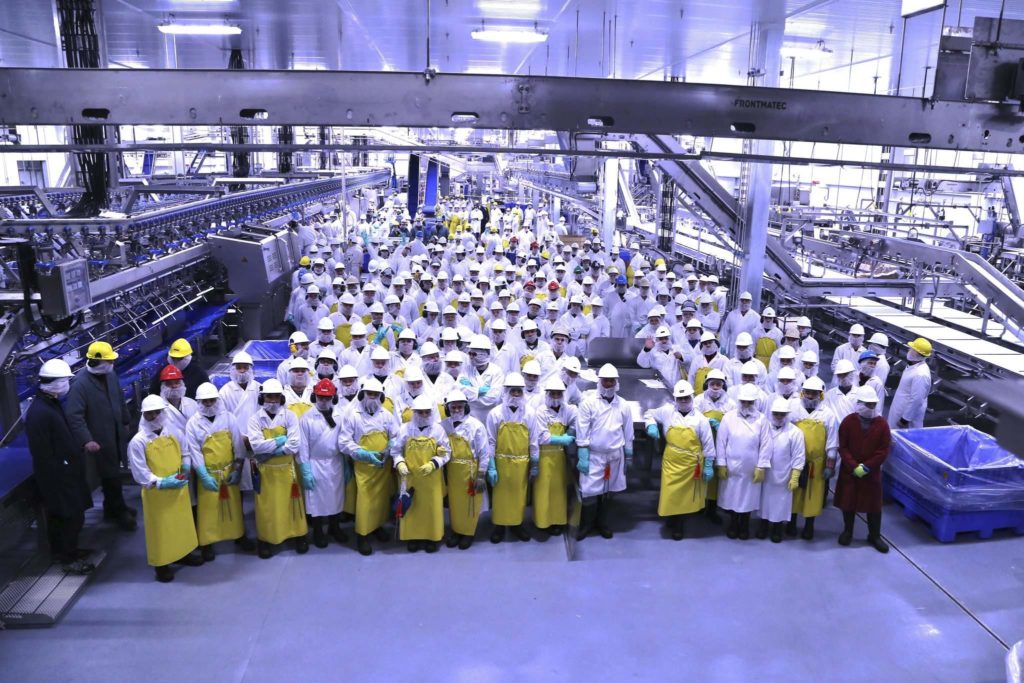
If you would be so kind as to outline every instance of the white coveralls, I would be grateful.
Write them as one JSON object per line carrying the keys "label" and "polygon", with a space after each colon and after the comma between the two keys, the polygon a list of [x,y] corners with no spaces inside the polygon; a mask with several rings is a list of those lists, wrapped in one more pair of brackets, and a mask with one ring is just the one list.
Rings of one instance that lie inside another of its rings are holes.
{"label": "white coveralls", "polygon": [[716,466],[727,466],[729,476],[719,484],[718,506],[736,513],[751,512],[758,509],[761,496],[761,484],[753,481],[754,470],[759,467],[768,468],[771,464],[772,449],[767,420],[761,412],[750,418],[741,417],[738,409],[725,414],[718,431]]}
{"label": "white coveralls", "polygon": [[[579,479],[580,492],[584,498],[602,495],[606,493],[624,491],[626,485],[624,449],[632,451],[634,430],[631,407],[625,399],[617,395],[610,401],[602,398],[596,390],[586,393],[580,403],[577,424],[577,446],[590,448],[589,471],[585,474],[581,473]],[[605,480],[605,467],[609,467],[608,480]]]}

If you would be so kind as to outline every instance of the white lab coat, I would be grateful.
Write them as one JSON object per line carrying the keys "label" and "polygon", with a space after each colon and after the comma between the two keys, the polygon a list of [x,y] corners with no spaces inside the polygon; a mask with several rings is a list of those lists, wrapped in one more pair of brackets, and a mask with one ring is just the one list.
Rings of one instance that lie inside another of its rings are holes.
{"label": "white lab coat", "polygon": [[[503,391],[504,373],[495,363],[491,362],[481,371],[469,363],[464,363],[462,373],[460,377],[460,388],[472,405],[487,408],[497,405],[501,400]],[[479,390],[484,386],[490,387],[485,395],[480,395]],[[468,383],[462,383],[463,379],[468,380]]]}
{"label": "white lab coat", "polygon": [[746,361],[738,358],[732,358],[730,359],[724,372],[726,375],[729,387],[739,386],[742,382],[742,366],[747,362],[752,362],[757,366],[758,370],[757,376],[755,383],[758,387],[767,390],[767,382],[768,372],[763,363],[756,358],[752,357]]}
{"label": "white lab coat", "polygon": [[183,449],[190,461],[193,468],[196,469],[201,466],[205,467],[205,461],[202,451],[203,445],[208,437],[217,432],[226,431],[230,433],[234,452],[234,461],[243,461],[246,452],[241,432],[238,428],[233,415],[222,408],[212,420],[198,413],[192,416],[186,425]]}
{"label": "white lab coat", "polygon": [[657,345],[652,350],[641,349],[637,357],[637,363],[639,367],[653,369],[661,376],[666,385],[670,389],[683,377],[687,367],[682,359],[677,358],[675,354],[677,352],[682,356],[682,350],[672,345],[667,351],[658,350]]}
{"label": "white lab coat", "polygon": [[[708,362],[706,358],[702,353],[698,352],[691,362],[687,379],[694,387],[695,392],[702,392],[704,387],[695,385],[698,370],[705,367],[709,367],[720,370],[726,374],[729,359],[720,353],[718,353]],[[728,382],[728,374],[726,376]]]}
{"label": "white lab coat", "polygon": [[183,435],[185,431],[189,419],[198,412],[198,405],[196,401],[186,396],[181,399],[179,407],[176,407],[167,400],[167,407],[164,412],[167,426],[172,428],[178,433]]}
{"label": "white lab coat", "polygon": [[724,415],[718,431],[716,466],[727,466],[728,477],[720,483],[718,503],[722,508],[738,513],[752,512],[758,509],[761,496],[761,484],[752,481],[755,468],[771,468],[772,447],[767,420],[760,412],[752,418],[742,418],[737,409]]}
{"label": "white lab coat", "polygon": [[849,360],[853,364],[854,368],[858,367],[860,355],[867,350],[863,345],[857,349],[853,348],[849,342],[847,342],[836,347],[831,362],[831,368],[833,372],[832,385],[836,386],[835,369],[839,361],[843,359]]}
{"label": "white lab coat", "polygon": [[[696,315],[697,319],[701,322],[704,330],[717,333],[721,324],[721,315],[717,312],[712,310],[707,313],[702,313],[699,309]],[[724,344],[721,349],[725,349]]]}
{"label": "white lab coat", "polygon": [[930,369],[924,360],[914,365],[910,365],[904,370],[892,400],[889,411],[888,420],[890,428],[895,429],[899,428],[899,419],[903,419],[913,428],[922,428],[927,408],[927,401],[932,382]]}
{"label": "white lab coat", "polygon": [[[633,451],[633,426],[632,411],[628,402],[618,395],[609,402],[604,399],[594,390],[585,393],[580,403],[577,421],[577,446],[590,448],[589,471],[578,478],[582,497],[591,497],[625,490],[626,484],[624,450]],[[610,467],[610,475],[608,480],[603,479],[606,465]]]}
{"label": "white lab coat", "polygon": [[331,426],[316,407],[307,411],[299,421],[300,441],[298,455],[298,462],[309,464],[315,482],[314,489],[304,491],[307,514],[315,517],[332,516],[340,513],[344,507],[346,455],[339,451],[337,435],[344,411],[344,406],[337,404],[331,413],[336,426]]}
{"label": "white lab coat", "polygon": [[768,417],[769,424],[768,429],[771,441],[771,467],[767,472],[762,486],[759,517],[770,522],[789,522],[791,518],[793,495],[788,486],[792,470],[802,470],[805,464],[804,441],[802,432],[787,420],[781,428],[775,428]]}
{"label": "white lab coat", "polygon": [[146,448],[148,444],[159,436],[171,436],[176,440],[181,448],[183,465],[189,462],[185,453],[183,445],[184,438],[181,432],[166,426],[157,434],[150,429],[146,420],[141,418],[139,429],[129,442],[127,451],[129,466],[135,481],[141,486],[145,487],[154,486],[159,479],[150,469],[146,460]]}
{"label": "white lab coat", "polygon": [[632,337],[633,333],[633,307],[632,300],[637,297],[627,292],[622,299],[616,290],[612,289],[604,296],[605,306],[605,312],[609,320],[610,337]]}
{"label": "white lab coat", "polygon": [[838,422],[842,422],[845,417],[856,410],[856,402],[853,398],[853,386],[847,394],[844,394],[838,386],[829,389],[825,394],[824,403],[831,411],[836,418]]}
{"label": "white lab coat", "polygon": [[[755,381],[755,386],[758,391],[758,397],[756,400],[755,407],[758,412],[765,414],[769,411],[770,405],[768,402],[768,395],[761,387],[757,386]],[[728,392],[729,396],[735,401],[738,407],[739,401],[738,396],[741,384],[729,385]]]}
{"label": "white lab coat", "polygon": [[687,415],[680,413],[673,401],[656,408],[645,411],[644,417],[646,426],[658,424],[663,438],[672,427],[687,427],[693,429],[701,444],[704,458],[716,459],[716,449],[713,430],[708,419],[695,406]]}
{"label": "white lab coat", "polygon": [[760,325],[760,316],[751,308],[745,314],[736,309],[729,312],[722,323],[720,336],[722,348],[730,355],[735,352],[734,344],[737,337],[743,332],[749,332],[752,337]]}
{"label": "white lab coat", "polygon": [[344,412],[337,433],[339,450],[346,455],[354,458],[355,451],[360,448],[359,442],[365,434],[380,431],[386,433],[391,440],[398,437],[399,425],[393,414],[387,411],[381,406],[372,416],[366,413],[362,403],[356,398]]}
{"label": "white lab coat", "polygon": [[825,425],[826,433],[826,466],[831,466],[833,470],[833,476],[838,468],[838,427],[839,423],[832,411],[823,400],[813,413],[808,413],[799,392],[795,392],[790,401],[790,410],[789,419],[794,425],[797,421],[807,418],[821,422]]}
{"label": "white lab coat", "polygon": [[250,418],[246,434],[251,448],[258,461],[262,462],[274,457],[274,452],[277,448],[275,440],[265,438],[262,430],[282,426],[286,428],[286,441],[283,453],[293,455],[298,454],[300,439],[298,420],[294,413],[282,405],[275,416],[270,416],[262,408]]}
{"label": "white lab coat", "polygon": [[322,303],[318,303],[314,308],[307,300],[297,307],[297,311],[295,315],[294,324],[297,330],[304,332],[311,341],[317,339],[318,324],[321,318],[326,317],[330,315],[330,309]]}

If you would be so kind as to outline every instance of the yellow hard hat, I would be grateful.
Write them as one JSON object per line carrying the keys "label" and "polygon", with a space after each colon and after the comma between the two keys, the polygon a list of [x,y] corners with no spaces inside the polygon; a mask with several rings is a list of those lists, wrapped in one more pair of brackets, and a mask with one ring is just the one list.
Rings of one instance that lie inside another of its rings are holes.
{"label": "yellow hard hat", "polygon": [[549,259],[550,258],[550,254],[547,250],[543,250],[540,255],[541,255],[541,257],[545,259]]}
{"label": "yellow hard hat", "polygon": [[662,258],[658,258],[655,262],[655,266],[657,266],[666,265],[665,260]]}
{"label": "yellow hard hat", "polygon": [[193,354],[193,349],[187,340],[183,339],[177,339],[171,345],[169,353],[170,357],[175,358],[183,358]]}
{"label": "yellow hard hat", "polygon": [[933,351],[931,343],[926,339],[920,337],[906,344],[908,347],[914,350],[923,357],[927,358],[931,356]]}
{"label": "yellow hard hat", "polygon": [[306,267],[310,266],[311,262],[311,261],[309,256],[302,256],[299,261],[299,265],[302,266]]}
{"label": "yellow hard hat", "polygon": [[87,350],[86,357],[90,360],[94,360],[113,361],[119,356],[113,349],[111,345],[106,342],[98,341],[90,344]]}

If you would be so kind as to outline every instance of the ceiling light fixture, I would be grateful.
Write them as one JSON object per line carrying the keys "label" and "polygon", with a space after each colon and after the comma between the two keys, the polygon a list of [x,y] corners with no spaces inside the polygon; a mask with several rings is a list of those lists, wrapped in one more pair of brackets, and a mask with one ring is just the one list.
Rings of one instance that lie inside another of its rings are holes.
{"label": "ceiling light fixture", "polygon": [[779,50],[782,57],[820,56],[833,53],[832,49],[828,48],[822,39],[814,43],[802,43],[785,45]]}
{"label": "ceiling light fixture", "polygon": [[185,24],[167,23],[158,25],[158,30],[162,33],[172,35],[215,36],[238,35],[242,33],[241,27],[224,24]]}
{"label": "ceiling light fixture", "polygon": [[510,27],[482,28],[472,31],[471,35],[473,39],[486,42],[529,44],[540,43],[547,40],[548,35],[535,30]]}
{"label": "ceiling light fixture", "polygon": [[481,13],[505,17],[533,17],[540,13],[542,8],[539,0],[478,0],[477,7]]}

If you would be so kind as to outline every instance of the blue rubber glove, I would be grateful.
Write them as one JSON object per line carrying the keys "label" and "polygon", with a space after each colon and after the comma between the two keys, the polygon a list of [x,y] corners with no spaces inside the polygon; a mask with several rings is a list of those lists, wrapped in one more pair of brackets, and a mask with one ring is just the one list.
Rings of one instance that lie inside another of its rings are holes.
{"label": "blue rubber glove", "polygon": [[393,330],[396,335],[401,333],[402,332],[404,328],[400,325],[396,323],[395,323],[391,325],[391,329]]}
{"label": "blue rubber glove", "polygon": [[630,448],[624,448],[624,456],[626,465],[628,466],[632,465],[633,459],[633,450]]}
{"label": "blue rubber glove", "polygon": [[205,466],[199,465],[195,468],[200,482],[203,487],[204,488],[209,491],[216,491],[220,489],[216,481],[208,472]]}
{"label": "blue rubber glove", "polygon": [[550,436],[549,443],[552,445],[563,446],[567,446],[573,443],[575,439],[574,435],[568,434],[562,435],[554,435]]}
{"label": "blue rubber glove", "polygon": [[712,428],[716,433],[720,425],[720,420],[719,420],[715,418],[710,418],[709,423]]}
{"label": "blue rubber glove", "polygon": [[276,448],[273,453],[274,456],[280,456],[284,454],[284,446],[282,445]]}
{"label": "blue rubber glove", "polygon": [[464,377],[460,379],[459,383],[463,386],[469,387],[472,386],[472,382],[467,378]]}
{"label": "blue rubber glove", "polygon": [[345,459],[343,468],[344,483],[347,484],[354,476],[354,470],[350,459]]}
{"label": "blue rubber glove", "polygon": [[158,480],[157,485],[157,489],[180,489],[188,484],[188,478],[178,479],[177,476],[172,474]]}
{"label": "blue rubber glove", "polygon": [[714,466],[714,458],[710,457],[704,457],[703,464],[702,477],[705,482],[709,482],[715,477]]}
{"label": "blue rubber glove", "polygon": [[657,424],[652,424],[647,426],[646,432],[649,438],[656,440],[660,439],[660,432],[659,428]]}
{"label": "blue rubber glove", "polygon": [[498,483],[498,474],[495,461],[493,458],[490,461],[487,473],[487,480],[492,488]]}
{"label": "blue rubber glove", "polygon": [[273,438],[278,448],[282,448],[287,442],[287,435],[280,435]]}
{"label": "blue rubber glove", "polygon": [[478,390],[478,396],[486,396],[491,389],[490,385],[481,385]]}
{"label": "blue rubber glove", "polygon": [[316,482],[312,472],[309,463],[300,463],[299,466],[300,471],[302,488],[307,491],[311,491],[315,489]]}
{"label": "blue rubber glove", "polygon": [[858,466],[854,469],[853,473],[856,478],[861,478],[867,474],[871,470],[863,464],[858,464]]}
{"label": "blue rubber glove", "polygon": [[530,478],[536,478],[539,473],[539,461],[531,459],[530,463],[530,467],[529,474]]}
{"label": "blue rubber glove", "polygon": [[578,458],[577,467],[578,471],[584,474],[589,473],[589,460],[590,452],[588,447],[580,447],[578,450]]}
{"label": "blue rubber glove", "polygon": [[383,341],[387,334],[388,328],[383,328],[377,332],[374,337],[374,343],[378,345]]}
{"label": "blue rubber glove", "polygon": [[823,470],[823,479],[827,481],[831,479],[834,473],[834,469],[826,466]]}
{"label": "blue rubber glove", "polygon": [[241,468],[232,470],[227,479],[228,485],[238,485],[240,481],[242,472]]}

